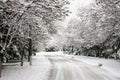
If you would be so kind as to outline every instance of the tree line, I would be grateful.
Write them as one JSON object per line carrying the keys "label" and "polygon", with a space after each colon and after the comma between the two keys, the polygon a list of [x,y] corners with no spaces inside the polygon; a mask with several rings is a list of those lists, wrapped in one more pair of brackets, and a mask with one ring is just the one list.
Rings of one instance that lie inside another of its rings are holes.
{"label": "tree line", "polygon": [[[45,46],[47,42],[50,38],[50,36],[56,33],[57,33],[57,27],[55,26],[55,22],[63,20],[69,13],[68,7],[66,6],[70,4],[69,1],[65,0],[0,0],[0,63],[4,61],[15,60],[20,60],[21,58],[27,58],[26,56],[29,52],[31,48],[34,52],[39,50],[44,46]],[[30,49],[30,44],[32,45]],[[31,42],[33,43],[30,43]],[[23,57],[22,56],[23,54]]]}
{"label": "tree line", "polygon": [[95,0],[95,2],[90,4],[88,7],[83,7],[78,9],[77,17],[79,18],[74,18],[70,20],[67,26],[67,28],[64,32],[67,39],[64,46],[63,45],[65,51],[66,50],[70,51],[69,53],[73,52],[72,53],[85,55],[99,57],[106,57],[104,58],[114,57],[115,59],[120,58],[118,52],[119,54],[120,44],[120,1],[118,0]]}

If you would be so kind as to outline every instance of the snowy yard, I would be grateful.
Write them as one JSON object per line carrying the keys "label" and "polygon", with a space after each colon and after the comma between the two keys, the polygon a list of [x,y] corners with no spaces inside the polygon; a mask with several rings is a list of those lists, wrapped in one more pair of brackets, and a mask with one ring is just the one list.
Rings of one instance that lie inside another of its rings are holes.
{"label": "snowy yard", "polygon": [[2,71],[2,78],[0,80],[47,80],[49,75],[49,72],[51,67],[50,63],[47,58],[46,58],[42,55],[38,53],[37,54],[37,55],[33,57],[32,62],[32,66],[29,66],[29,63],[27,62],[24,63],[24,66],[20,66],[20,63],[9,64],[8,63],[6,67],[5,65]]}

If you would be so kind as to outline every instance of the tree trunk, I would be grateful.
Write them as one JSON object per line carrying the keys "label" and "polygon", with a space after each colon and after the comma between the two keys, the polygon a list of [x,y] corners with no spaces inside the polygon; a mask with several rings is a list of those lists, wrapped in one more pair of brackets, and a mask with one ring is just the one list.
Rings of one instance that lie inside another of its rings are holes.
{"label": "tree trunk", "polygon": [[2,56],[0,52],[0,76],[1,78],[2,66]]}
{"label": "tree trunk", "polygon": [[23,66],[23,60],[24,48],[21,53],[21,66]]}
{"label": "tree trunk", "polygon": [[31,59],[32,59],[31,55],[32,57],[32,39],[30,37],[29,42],[29,51],[28,60],[30,63],[31,66],[32,64]]}
{"label": "tree trunk", "polygon": [[100,48],[99,53],[99,58],[101,58],[102,50]]}

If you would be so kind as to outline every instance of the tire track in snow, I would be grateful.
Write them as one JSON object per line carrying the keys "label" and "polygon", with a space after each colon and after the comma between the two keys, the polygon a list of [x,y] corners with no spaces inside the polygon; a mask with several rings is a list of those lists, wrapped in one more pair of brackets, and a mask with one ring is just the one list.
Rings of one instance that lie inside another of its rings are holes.
{"label": "tire track in snow", "polygon": [[[62,56],[45,56],[50,60],[52,65],[53,65],[49,79],[50,80],[113,80],[113,79],[106,74],[102,74],[102,73],[97,71],[96,68],[97,68],[101,70],[103,72],[105,71],[101,69],[98,67],[93,68],[95,67],[92,67],[92,68],[88,66],[84,63],[80,61],[77,61],[73,59],[66,58]],[[118,80],[120,79],[115,78],[114,80]]]}

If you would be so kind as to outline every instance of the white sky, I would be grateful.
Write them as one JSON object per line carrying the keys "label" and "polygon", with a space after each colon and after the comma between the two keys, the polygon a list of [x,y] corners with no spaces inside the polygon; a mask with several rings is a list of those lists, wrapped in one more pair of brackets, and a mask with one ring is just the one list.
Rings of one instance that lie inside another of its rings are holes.
{"label": "white sky", "polygon": [[92,2],[93,4],[94,0],[70,0],[71,3],[69,8],[72,13],[71,13],[69,17],[67,17],[65,21],[64,20],[63,25],[66,25],[69,21],[71,18],[76,18],[77,16],[76,15],[78,11],[79,8],[84,7],[88,7]]}
{"label": "white sky", "polygon": [[71,1],[70,8],[71,12],[72,10],[72,15],[76,14],[78,9],[78,8],[85,7],[89,6],[90,4],[91,3],[95,0],[70,0]]}

